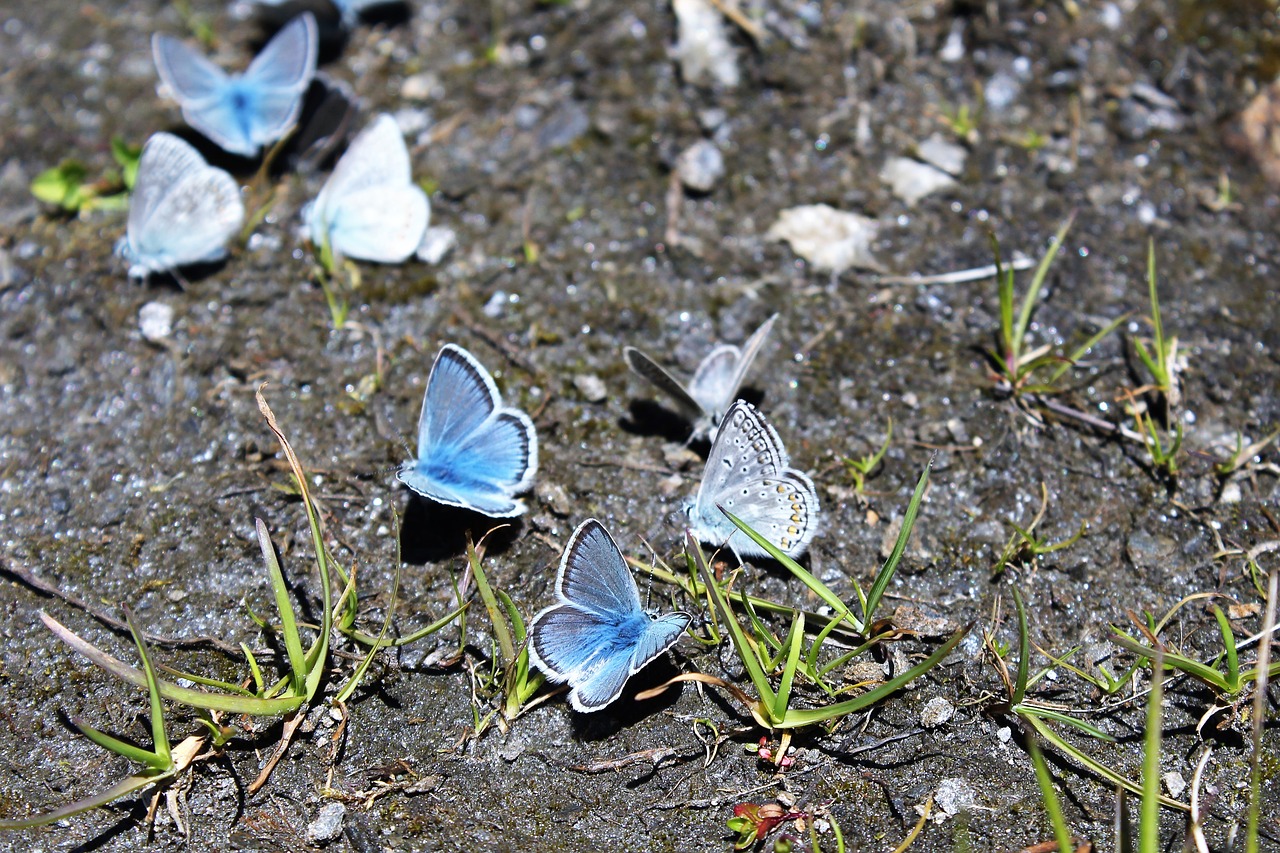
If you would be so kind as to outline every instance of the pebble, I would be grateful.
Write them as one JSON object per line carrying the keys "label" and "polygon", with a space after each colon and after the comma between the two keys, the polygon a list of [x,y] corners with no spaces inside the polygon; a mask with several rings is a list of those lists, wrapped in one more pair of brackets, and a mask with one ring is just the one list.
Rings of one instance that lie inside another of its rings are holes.
{"label": "pebble", "polygon": [[157,301],[152,301],[143,305],[139,311],[139,324],[142,335],[148,341],[154,343],[160,343],[169,338],[172,332],[172,327],[175,314],[173,307],[165,303]]}
{"label": "pebble", "polygon": [[838,275],[851,267],[878,271],[882,269],[871,253],[871,242],[879,226],[875,220],[855,213],[838,210],[823,203],[790,208],[781,212],[778,219],[765,235],[767,240],[786,240],[794,252],[811,264],[815,270],[832,272]]}
{"label": "pebble", "polygon": [[937,696],[927,702],[921,712],[920,719],[921,725],[927,728],[934,728],[947,722],[953,718],[956,710],[954,705],[944,697]]}
{"label": "pebble", "polygon": [[607,399],[608,394],[606,385],[598,375],[592,374],[574,376],[573,383],[575,387],[585,400],[591,403],[600,403]]}
{"label": "pebble", "polygon": [[436,265],[454,248],[458,245],[457,234],[453,229],[445,226],[433,226],[427,228],[416,252],[418,260],[431,265]]}
{"label": "pebble", "polygon": [[962,812],[971,811],[976,804],[977,798],[975,789],[966,779],[953,777],[942,780],[939,785],[935,794],[935,803],[944,814],[952,816]]}
{"label": "pebble", "polygon": [[967,160],[968,152],[965,147],[950,141],[938,134],[934,134],[917,146],[917,152],[920,159],[926,163],[953,176],[957,176],[963,172]]}
{"label": "pebble", "polygon": [[319,845],[325,845],[337,839],[342,834],[342,826],[346,810],[345,805],[339,802],[329,802],[320,808],[317,818],[307,826],[306,835],[308,844]]}
{"label": "pebble", "polygon": [[707,0],[673,0],[672,6],[677,20],[677,42],[673,52],[680,64],[682,77],[685,83],[696,85],[718,84],[728,88],[736,87],[740,79],[736,51],[729,40],[722,14]]}
{"label": "pebble", "polygon": [[1179,799],[1186,789],[1187,783],[1181,774],[1175,771],[1171,771],[1161,776],[1161,780],[1169,794],[1174,799]]}
{"label": "pebble", "polygon": [[896,157],[887,161],[880,174],[881,180],[889,185],[893,194],[912,207],[922,198],[930,194],[956,186],[956,180],[942,170],[910,158]]}
{"label": "pebble", "polygon": [[701,140],[682,152],[678,157],[676,163],[676,170],[682,184],[689,190],[700,193],[709,193],[725,174],[725,165],[722,153],[714,144],[706,140]]}

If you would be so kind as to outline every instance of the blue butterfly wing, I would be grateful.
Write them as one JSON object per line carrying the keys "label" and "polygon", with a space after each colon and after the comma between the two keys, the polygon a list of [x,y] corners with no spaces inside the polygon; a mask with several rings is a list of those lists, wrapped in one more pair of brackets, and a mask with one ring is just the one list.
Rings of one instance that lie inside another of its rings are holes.
{"label": "blue butterfly wing", "polygon": [[430,208],[425,194],[418,186],[407,183],[402,186],[379,186],[345,195],[332,213],[328,225],[328,238],[334,251],[342,256],[382,263],[401,263],[416,251],[429,224]]}
{"label": "blue butterfly wing", "polygon": [[588,612],[604,617],[637,615],[644,616],[637,588],[623,555],[610,534],[598,520],[588,519],[576,529],[562,558],[557,577],[556,592],[560,599]]}
{"label": "blue butterfly wing", "polygon": [[633,671],[631,667],[637,645],[651,621],[642,612],[601,614],[585,611],[572,604],[564,603],[547,608],[536,616],[530,628],[530,653],[534,663],[554,681],[570,683],[572,689],[568,698],[575,709],[584,712],[598,710],[616,699]]}
{"label": "blue butterfly wing", "polygon": [[218,98],[230,79],[224,71],[180,40],[166,34],[156,33],[152,39],[153,56],[158,74],[184,108],[188,104],[202,104]]}
{"label": "blue butterfly wing", "polygon": [[661,616],[656,619],[647,619],[642,631],[636,640],[630,658],[630,672],[634,674],[658,657],[674,645],[689,626],[691,619],[689,614],[681,612],[673,612]]}
{"label": "blue butterfly wing", "polygon": [[523,412],[501,407],[497,388],[487,371],[465,349],[449,343],[439,352],[428,379],[419,426],[418,458],[405,464],[398,477],[411,488],[432,499],[450,505],[468,507],[490,515],[502,517],[523,513],[524,505],[510,496],[530,485],[537,466],[537,442],[533,424]]}
{"label": "blue butterfly wing", "polygon": [[313,15],[304,13],[291,21],[279,31],[255,58],[239,81],[246,105],[244,113],[245,136],[258,147],[270,144],[287,134],[295,125],[301,110],[304,96],[314,76],[318,55],[318,28]]}

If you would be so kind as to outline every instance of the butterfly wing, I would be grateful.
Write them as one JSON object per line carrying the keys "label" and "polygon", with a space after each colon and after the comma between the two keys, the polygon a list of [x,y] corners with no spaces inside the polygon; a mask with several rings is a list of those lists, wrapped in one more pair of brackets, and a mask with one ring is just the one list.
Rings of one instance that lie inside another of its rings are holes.
{"label": "butterfly wing", "polygon": [[203,105],[218,99],[230,80],[227,74],[201,54],[193,50],[180,40],[164,33],[155,33],[152,39],[153,56],[158,74],[185,110],[188,104]]}
{"label": "butterfly wing", "polygon": [[794,557],[802,554],[816,533],[819,519],[817,497],[812,482],[804,473],[789,467],[789,459],[778,435],[759,412],[748,403],[739,400],[728,410],[713,443],[696,497],[687,508],[693,530],[702,541],[719,543],[731,540],[737,554],[755,557],[768,557],[767,552],[743,535],[719,510],[719,505],[736,515],[785,553]]}
{"label": "butterfly wing", "polygon": [[752,333],[741,349],[733,346],[722,345],[717,347],[703,360],[690,383],[690,392],[708,412],[712,413],[715,418],[713,426],[718,425],[719,418],[736,398],[748,372],[779,315],[774,314]]}
{"label": "butterfly wing", "polygon": [[306,216],[313,243],[320,247],[327,239],[336,252],[362,259],[383,262],[401,262],[416,250],[429,221],[429,205],[423,191],[411,183],[411,169],[408,152],[398,127],[391,116],[382,114],[357,137],[340,160]]}
{"label": "butterfly wing", "polygon": [[707,414],[702,405],[675,377],[640,350],[629,346],[624,349],[624,357],[633,372],[645,379],[669,397],[680,409],[682,414],[691,419],[697,419]]}
{"label": "butterfly wing", "polygon": [[141,158],[127,226],[128,254],[134,265],[133,274],[165,270],[197,262],[216,260],[225,254],[225,244],[243,223],[244,211],[238,185],[227,172],[208,166],[196,150],[179,138],[165,133],[157,133],[149,139]]}
{"label": "butterfly wing", "polygon": [[586,520],[576,529],[563,555],[557,575],[556,590],[560,603],[545,609],[536,616],[530,628],[530,653],[534,663],[556,681],[567,681],[572,687],[569,699],[574,708],[583,712],[596,711],[617,699],[628,678],[675,643],[690,621],[684,613],[672,613],[653,621],[641,609],[638,592],[620,550],[605,528],[595,519]]}
{"label": "butterfly wing", "polygon": [[245,103],[253,107],[247,111],[246,135],[257,146],[269,144],[284,136],[295,125],[302,106],[303,97],[314,76],[318,55],[318,28],[313,14],[305,13],[293,19],[280,30],[254,59],[239,81]]}
{"label": "butterfly wing", "polygon": [[468,507],[492,516],[505,517],[523,513],[524,505],[510,496],[530,486],[537,467],[537,441],[533,424],[524,412],[500,406],[500,398],[492,377],[468,351],[450,343],[441,349],[429,374],[418,431],[418,459],[405,463],[398,475],[401,481],[424,496],[448,505]]}

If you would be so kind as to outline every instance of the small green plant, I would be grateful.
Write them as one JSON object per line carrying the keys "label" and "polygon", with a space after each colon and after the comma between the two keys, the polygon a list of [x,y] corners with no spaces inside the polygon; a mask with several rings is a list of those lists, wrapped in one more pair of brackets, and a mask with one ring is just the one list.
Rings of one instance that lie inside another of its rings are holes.
{"label": "small green plant", "polygon": [[1139,338],[1134,339],[1135,352],[1146,368],[1152,381],[1146,389],[1153,390],[1162,397],[1164,404],[1164,420],[1167,426],[1175,417],[1175,412],[1181,400],[1178,378],[1178,344],[1176,336],[1166,338],[1163,323],[1158,295],[1154,243],[1149,239],[1147,272],[1151,313],[1150,321],[1153,331],[1153,337],[1148,343]]}
{"label": "small green plant", "polygon": [[1036,515],[1025,529],[1012,522],[1008,522],[1015,532],[1001,553],[993,572],[997,575],[1001,574],[1011,562],[1028,562],[1033,564],[1041,556],[1061,550],[1072,545],[1084,536],[1088,526],[1087,522],[1082,522],[1079,530],[1067,539],[1052,543],[1047,540],[1034,535],[1034,530],[1042,520],[1047,509],[1048,501],[1047,486],[1042,483],[1042,502]]}
{"label": "small green plant", "polygon": [[[831,696],[836,693],[822,682],[827,673],[875,643],[888,638],[893,633],[890,627],[876,624],[874,616],[880,600],[905,551],[928,480],[928,466],[918,481],[894,549],[866,595],[855,585],[862,615],[857,615],[822,582],[728,511],[726,516],[834,611],[834,615],[817,633],[807,652],[804,647],[808,618],[804,612],[786,608],[792,618],[785,638],[779,642],[770,635],[747,606],[753,634],[748,636],[734,611],[728,589],[733,577],[721,584],[713,575],[703,552],[690,531],[686,537],[686,555],[701,584],[694,594],[707,597],[714,622],[728,636],[756,692],[755,698],[719,678],[698,673],[679,675],[672,681],[695,680],[725,688],[746,707],[758,724],[770,730],[790,730],[836,720],[879,702],[941,662],[969,631],[969,625],[958,630],[924,660],[889,681],[855,697],[812,708],[793,708],[791,702],[798,675],[817,685]],[[830,662],[819,664],[820,654],[828,637],[842,623],[865,637],[861,645]],[[790,735],[784,735],[783,744],[776,752],[779,762],[786,753]],[[666,684],[640,696],[644,697],[665,688]]]}
{"label": "small green plant", "polygon": [[361,276],[358,267],[347,259],[338,257],[327,235],[324,243],[317,248],[319,265],[313,268],[313,274],[320,285],[325,298],[334,330],[342,330],[348,318],[351,306],[351,295],[361,287]]}
{"label": "small green plant", "polygon": [[1179,472],[1178,455],[1182,448],[1183,436],[1183,428],[1180,420],[1174,420],[1172,435],[1168,435],[1162,440],[1160,431],[1149,412],[1141,412],[1134,415],[1138,435],[1141,437],[1148,454],[1152,470],[1170,480],[1174,479]]}
{"label": "small green plant", "polygon": [[87,167],[73,159],[65,160],[57,166],[40,173],[32,182],[29,189],[39,201],[54,205],[69,213],[78,213],[96,210],[122,210],[128,208],[128,192],[134,185],[142,147],[129,145],[119,138],[112,138],[111,151],[120,171],[109,171],[97,179],[89,179]]}
{"label": "small green plant", "polygon": [[1124,320],[1123,316],[1112,321],[1068,354],[1055,353],[1049,344],[1027,350],[1027,332],[1043,286],[1053,262],[1064,241],[1074,219],[1074,214],[1059,229],[1050,248],[1037,266],[1030,285],[1020,305],[1016,300],[1014,284],[1014,270],[1003,266],[998,242],[993,233],[992,243],[997,271],[1000,324],[997,349],[987,352],[994,367],[999,391],[1010,394],[1055,394],[1057,381],[1093,347],[1118,327]]}
{"label": "small green plant", "polygon": [[476,710],[475,733],[481,735],[500,710],[499,725],[505,729],[505,723],[513,720],[529,707],[529,702],[546,680],[543,674],[531,668],[527,644],[527,629],[525,621],[509,595],[505,591],[491,587],[482,565],[483,552],[468,540],[467,559],[477,590],[490,618],[496,648],[493,658],[496,667],[491,682],[499,687],[501,697],[498,708],[482,718]]}
{"label": "small green plant", "polygon": [[978,90],[979,96],[979,105],[975,108],[964,102],[954,106],[943,105],[939,119],[959,140],[971,145],[976,144],[979,138],[979,127],[982,111],[981,90]]}
{"label": "small green plant", "polygon": [[1235,446],[1229,458],[1215,464],[1214,471],[1221,478],[1227,478],[1249,465],[1251,460],[1280,437],[1280,426],[1261,440],[1245,445],[1243,434],[1237,432]]}
{"label": "small green plant", "polygon": [[880,464],[892,440],[893,424],[891,417],[888,422],[885,440],[878,450],[859,458],[845,457],[843,461],[846,471],[854,481],[854,488],[856,493],[863,494],[866,480],[870,475]]}
{"label": "small green plant", "polygon": [[[1017,619],[1017,657],[1014,672],[1010,673],[1006,658],[1008,653],[1000,654],[993,643],[993,632],[987,632],[987,646],[1008,694],[1008,702],[994,706],[988,710],[995,715],[1011,717],[1021,728],[1028,739],[1037,738],[1050,745],[1060,754],[1113,784],[1139,796],[1143,794],[1142,783],[1134,781],[1118,771],[1102,763],[1056,732],[1049,723],[1065,725],[1092,738],[1106,742],[1114,742],[1115,738],[1093,725],[1056,707],[1028,698],[1027,691],[1048,671],[1044,668],[1033,677],[1030,671],[1031,644],[1025,605],[1015,586],[1012,591]],[[1167,807],[1187,811],[1189,806],[1161,794],[1157,802]]]}

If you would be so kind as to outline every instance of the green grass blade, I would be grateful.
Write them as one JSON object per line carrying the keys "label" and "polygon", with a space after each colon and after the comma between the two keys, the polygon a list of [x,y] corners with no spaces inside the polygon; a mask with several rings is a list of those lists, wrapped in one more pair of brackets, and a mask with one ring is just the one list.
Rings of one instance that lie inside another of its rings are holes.
{"label": "green grass blade", "polygon": [[874,580],[866,599],[862,629],[866,630],[871,624],[876,610],[902,558],[912,533],[927,486],[933,463],[932,457],[922,471],[907,508],[897,540],[891,553]]}
{"label": "green grass blade", "polygon": [[124,611],[127,624],[138,650],[147,684],[150,703],[150,716],[153,739],[153,748],[156,761],[152,766],[159,770],[169,770],[172,766],[170,746],[165,727],[163,709],[156,672],[141,633],[136,624],[130,609],[126,607]]}
{"label": "green grass blade", "polygon": [[740,519],[722,506],[717,507],[734,525],[768,553],[771,557],[790,572],[827,604],[841,617],[863,628],[862,623],[855,618],[841,599],[820,580],[801,566],[792,558],[783,552]]}
{"label": "green grass blade", "polygon": [[1224,694],[1231,694],[1230,687],[1222,673],[1210,666],[1179,654],[1167,651],[1162,651],[1146,646],[1124,633],[1113,629],[1111,641],[1131,652],[1147,658],[1154,658],[1159,653],[1163,658],[1163,665],[1186,673],[1218,689]]}
{"label": "green grass blade", "polygon": [[1053,244],[1043,257],[1036,269],[1030,286],[1024,298],[1014,330],[1014,338],[1020,343],[1024,338],[1029,325],[1031,316],[1050,268],[1057,254],[1064,244],[1065,237],[1072,225],[1075,217],[1074,212],[1061,226],[1055,236]]}
{"label": "green grass blade", "polygon": [[774,719],[783,719],[786,713],[803,644],[804,628],[804,616],[802,612],[796,611],[786,640],[787,658],[780,681],[778,691],[774,698],[774,706],[773,711]]}
{"label": "green grass blade", "polygon": [[[257,716],[269,716],[287,713],[302,705],[303,697],[293,695],[271,699],[212,693],[186,688],[161,680],[157,680],[159,691],[164,698],[196,708]],[[104,670],[129,683],[144,689],[148,687],[146,675],[141,671],[104,652],[69,630],[43,611],[40,616],[45,625],[63,642]]]}
{"label": "green grass blade", "polygon": [[1010,698],[1011,704],[1016,706],[1021,704],[1024,700],[1028,684],[1031,647],[1025,605],[1016,586],[1012,586],[1012,591],[1018,622],[1018,641],[1019,647],[1018,660],[1015,680],[1013,688],[1013,694]]}
{"label": "green grass blade", "polygon": [[971,624],[959,629],[926,659],[893,679],[865,693],[846,701],[815,709],[789,709],[784,718],[776,723],[776,728],[799,728],[839,718],[877,703],[938,664],[947,656],[972,628]]}
{"label": "green grass blade", "polygon": [[756,687],[762,707],[773,709],[775,696],[755,652],[751,647],[741,626],[737,620],[726,597],[713,576],[698,542],[690,531],[686,531],[686,549],[690,559],[694,561],[712,604],[713,610],[723,629],[728,635],[752,683]]}
{"label": "green grass blade", "polygon": [[255,524],[260,548],[265,562],[281,625],[281,631],[290,665],[291,692],[305,696],[308,669],[295,614],[281,568],[265,524],[261,519],[255,518]]}
{"label": "green grass blade", "polygon": [[8,820],[0,820],[0,830],[10,830],[29,829],[52,824],[65,819],[106,805],[118,799],[167,779],[173,775],[173,771],[159,773],[145,772],[130,776],[107,789],[84,799],[79,800],[49,812],[28,818]]}
{"label": "green grass blade", "polygon": [[1163,682],[1163,671],[1161,653],[1158,649],[1153,657],[1151,690],[1148,695],[1145,726],[1139,840],[1139,850],[1143,853],[1155,853],[1159,852],[1160,761],[1162,726]]}
{"label": "green grass blade", "polygon": [[393,576],[393,585],[383,624],[375,642],[361,661],[346,684],[339,690],[334,699],[334,703],[344,703],[352,696],[371,665],[374,658],[380,648],[391,624],[396,606],[401,575],[400,562],[398,561]]}
{"label": "green grass blade", "polygon": [[1227,665],[1227,672],[1226,679],[1232,687],[1232,692],[1237,692],[1242,688],[1239,667],[1237,647],[1232,629],[1225,613],[1215,605],[1212,609],[1216,619],[1223,639]]}
{"label": "green grass blade", "polygon": [[477,589],[488,613],[493,631],[502,656],[502,665],[507,668],[513,663],[516,655],[515,646],[503,616],[503,610],[493,589],[489,583],[474,545],[468,537],[467,559],[471,567]]}
{"label": "green grass blade", "polygon": [[1102,340],[1113,332],[1129,317],[1127,313],[1113,320],[1079,346],[1063,361],[1059,362],[1056,368],[1050,375],[1045,387],[1051,390],[1058,380],[1065,374],[1067,370],[1074,366],[1095,346]]}
{"label": "green grass blade", "polygon": [[1042,795],[1042,800],[1051,822],[1060,853],[1074,853],[1074,844],[1057,796],[1046,760],[1035,738],[1029,736],[1027,743],[1038,784]]}
{"label": "green grass blade", "polygon": [[169,770],[173,767],[171,756],[167,755],[162,758],[157,753],[113,737],[89,725],[79,718],[72,718],[71,722],[86,738],[101,747],[130,760],[161,772]]}

